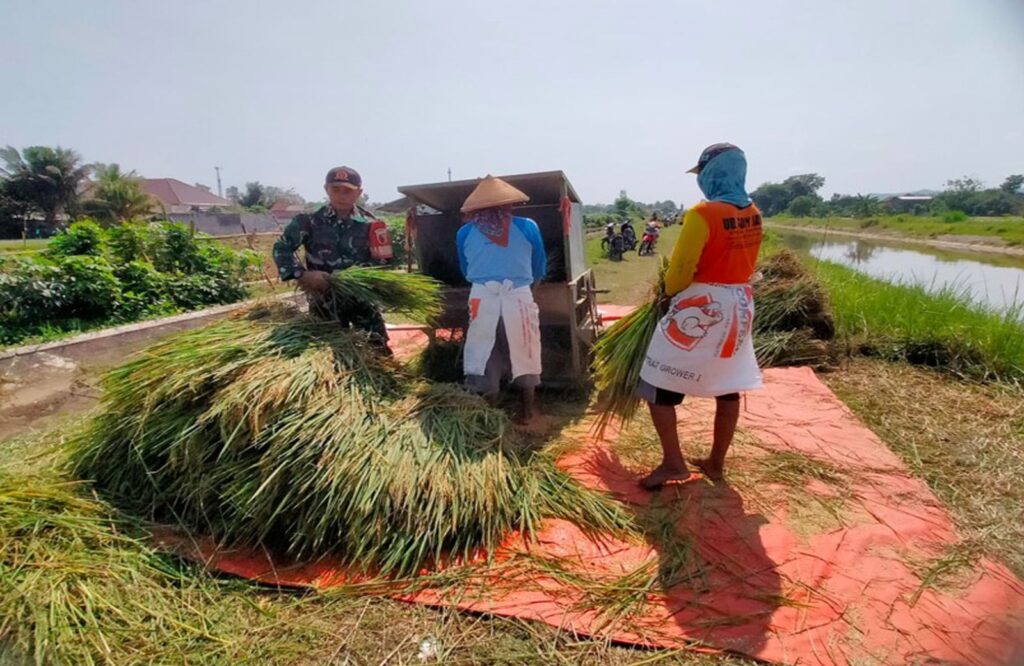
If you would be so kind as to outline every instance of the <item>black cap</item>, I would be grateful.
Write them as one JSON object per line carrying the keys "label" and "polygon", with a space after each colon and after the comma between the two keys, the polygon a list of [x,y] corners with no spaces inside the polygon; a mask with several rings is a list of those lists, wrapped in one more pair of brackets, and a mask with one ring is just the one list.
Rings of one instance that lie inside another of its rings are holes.
{"label": "black cap", "polygon": [[330,185],[334,183],[346,185],[353,189],[357,189],[361,188],[362,182],[361,177],[358,172],[351,168],[345,166],[341,166],[330,169],[327,173],[325,180],[325,185]]}
{"label": "black cap", "polygon": [[699,158],[697,165],[687,171],[687,173],[692,173],[699,174],[702,169],[706,166],[709,161],[721,153],[731,150],[741,150],[731,143],[723,142],[710,145],[704,149]]}

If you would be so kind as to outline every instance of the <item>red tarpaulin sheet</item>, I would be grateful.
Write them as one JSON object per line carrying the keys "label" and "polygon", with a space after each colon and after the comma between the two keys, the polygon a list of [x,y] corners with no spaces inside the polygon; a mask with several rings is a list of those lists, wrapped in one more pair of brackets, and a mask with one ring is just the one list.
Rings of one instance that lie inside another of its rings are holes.
{"label": "red tarpaulin sheet", "polygon": [[[702,566],[700,578],[670,587],[653,586],[638,616],[614,624],[586,604],[580,589],[560,579],[535,575],[528,584],[501,571],[455,590],[429,590],[402,597],[409,601],[540,621],[571,631],[645,645],[679,647],[693,641],[775,662],[807,664],[1008,663],[1020,649],[1024,601],[1024,584],[1000,563],[982,557],[960,570],[952,581],[927,576],[930,566],[951,552],[959,538],[944,507],[926,486],[806,368],[767,370],[764,390],[748,394],[744,401],[739,437],[729,465],[757,471],[759,461],[810,460],[841,471],[847,481],[838,499],[836,486],[808,477],[802,495],[841,508],[835,520],[807,520],[808,502],[793,501],[789,488],[766,477],[742,493],[730,486],[696,482],[650,494],[637,487],[640,469],[630,469],[613,452],[614,433],[597,442],[581,427],[579,450],[559,462],[585,485],[613,493],[640,515],[655,502],[678,509],[677,533],[687,535]],[[655,567],[671,558],[653,535],[646,544],[591,540],[571,523],[551,519],[528,549],[533,556],[553,558],[588,579],[620,577],[647,563]],[[200,545],[198,555],[214,569],[271,584],[331,588],[352,580],[341,567],[327,560],[301,565],[271,561],[264,552]],[[683,442],[709,443],[714,401],[689,400],[679,408]],[[393,346],[403,355],[423,344],[423,333],[393,329]],[[520,538],[512,535],[498,562],[525,548]]]}

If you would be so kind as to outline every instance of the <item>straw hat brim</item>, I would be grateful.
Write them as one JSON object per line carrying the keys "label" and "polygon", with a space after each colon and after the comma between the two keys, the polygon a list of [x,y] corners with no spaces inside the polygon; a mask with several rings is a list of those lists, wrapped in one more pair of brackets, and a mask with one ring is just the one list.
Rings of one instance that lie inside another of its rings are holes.
{"label": "straw hat brim", "polygon": [[461,208],[461,212],[466,213],[494,207],[529,202],[529,197],[524,193],[501,179],[489,175],[481,181],[467,198]]}

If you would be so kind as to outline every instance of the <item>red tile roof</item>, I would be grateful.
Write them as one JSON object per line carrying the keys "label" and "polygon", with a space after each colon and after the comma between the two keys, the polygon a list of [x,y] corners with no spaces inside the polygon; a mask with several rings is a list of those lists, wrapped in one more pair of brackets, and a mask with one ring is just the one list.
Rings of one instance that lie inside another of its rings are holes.
{"label": "red tile roof", "polygon": [[142,189],[151,197],[157,200],[165,206],[228,206],[233,205],[231,201],[217,196],[202,189],[172,178],[161,178],[159,179],[142,179],[141,184]]}

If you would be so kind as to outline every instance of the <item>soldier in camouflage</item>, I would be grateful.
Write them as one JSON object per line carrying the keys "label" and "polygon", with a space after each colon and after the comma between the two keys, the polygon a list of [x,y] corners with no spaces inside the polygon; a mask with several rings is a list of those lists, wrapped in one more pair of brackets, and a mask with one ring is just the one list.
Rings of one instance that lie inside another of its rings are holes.
{"label": "soldier in camouflage", "polygon": [[[340,304],[326,296],[328,285],[327,278],[330,273],[354,266],[380,265],[370,254],[370,223],[355,205],[362,193],[360,174],[348,167],[335,167],[327,173],[324,187],[330,203],[311,214],[301,214],[293,218],[273,247],[273,257],[282,280],[294,280],[306,294],[313,314],[322,318],[367,331],[375,341],[386,349],[388,338],[383,317],[374,307],[362,302],[349,302]],[[295,254],[301,246],[305,251],[305,267],[301,264]]]}

